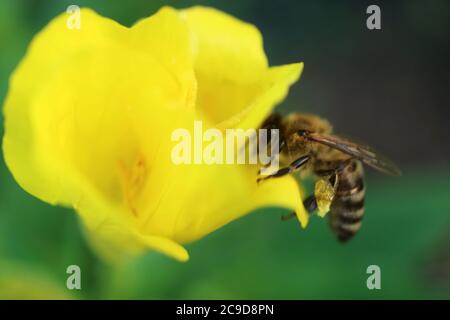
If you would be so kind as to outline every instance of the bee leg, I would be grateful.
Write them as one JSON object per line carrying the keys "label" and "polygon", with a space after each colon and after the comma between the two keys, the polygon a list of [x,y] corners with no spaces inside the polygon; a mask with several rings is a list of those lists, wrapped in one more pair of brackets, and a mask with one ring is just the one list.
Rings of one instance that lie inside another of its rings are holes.
{"label": "bee leg", "polygon": [[311,156],[307,155],[299,158],[293,161],[288,167],[284,167],[277,170],[277,171],[270,175],[263,177],[259,177],[256,182],[258,182],[272,178],[281,177],[296,171],[298,170],[309,161],[310,157]]}
{"label": "bee leg", "polygon": [[331,176],[329,179],[329,181],[335,190],[337,189],[338,183],[338,173],[336,170]]}
{"label": "bee leg", "polygon": [[270,155],[270,159],[268,163],[263,165],[263,167],[262,168],[258,170],[258,174],[260,175],[263,170],[269,168],[273,162],[275,158],[279,156],[279,154],[283,149],[285,146],[285,142],[283,141],[281,141],[279,147],[278,153],[275,153]]}
{"label": "bee leg", "polygon": [[316,210],[317,208],[317,203],[316,199],[314,195],[310,195],[310,196],[306,198],[303,202],[303,204],[308,213],[310,214]]}
{"label": "bee leg", "polygon": [[348,164],[350,160],[346,160],[342,161],[339,161],[337,164],[335,163],[331,165],[331,168],[324,169],[322,165],[321,167],[315,169],[314,172],[317,176],[322,177],[331,176],[335,175],[343,170]]}
{"label": "bee leg", "polygon": [[[316,199],[314,195],[310,195],[310,196],[306,198],[303,202],[303,205],[309,214],[312,214],[317,208],[317,204]],[[295,217],[296,217],[296,213],[294,212],[291,213],[286,215],[281,216],[281,220],[284,221],[291,219]]]}
{"label": "bee leg", "polygon": [[295,217],[296,217],[296,213],[294,212],[284,215],[282,215],[281,218],[282,221],[286,221],[291,219]]}

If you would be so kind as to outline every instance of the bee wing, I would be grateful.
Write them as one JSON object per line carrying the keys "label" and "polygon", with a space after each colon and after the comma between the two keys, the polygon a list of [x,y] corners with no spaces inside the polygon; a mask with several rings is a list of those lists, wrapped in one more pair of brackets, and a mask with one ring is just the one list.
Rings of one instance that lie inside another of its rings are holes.
{"label": "bee wing", "polygon": [[392,161],[376,152],[370,147],[366,145],[353,142],[345,138],[333,135],[325,135],[314,133],[309,133],[307,137],[312,141],[314,141],[338,150],[346,154],[350,155],[377,170],[390,175],[401,175],[400,169]]}

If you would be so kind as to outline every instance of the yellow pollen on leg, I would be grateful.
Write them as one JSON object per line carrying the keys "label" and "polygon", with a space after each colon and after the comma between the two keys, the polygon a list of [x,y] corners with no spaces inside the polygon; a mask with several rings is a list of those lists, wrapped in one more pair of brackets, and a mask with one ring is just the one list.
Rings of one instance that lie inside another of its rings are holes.
{"label": "yellow pollen on leg", "polygon": [[323,217],[329,212],[332,201],[335,195],[335,191],[334,188],[328,180],[329,179],[321,179],[316,180],[315,186],[315,190],[314,192],[317,204],[318,212],[319,216]]}

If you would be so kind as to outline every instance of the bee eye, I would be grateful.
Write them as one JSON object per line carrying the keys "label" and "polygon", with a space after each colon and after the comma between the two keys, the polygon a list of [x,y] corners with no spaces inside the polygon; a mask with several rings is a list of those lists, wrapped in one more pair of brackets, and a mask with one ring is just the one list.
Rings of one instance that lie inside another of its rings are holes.
{"label": "bee eye", "polygon": [[298,135],[306,139],[307,138],[308,138],[309,131],[305,130],[300,130],[296,133],[298,133]]}

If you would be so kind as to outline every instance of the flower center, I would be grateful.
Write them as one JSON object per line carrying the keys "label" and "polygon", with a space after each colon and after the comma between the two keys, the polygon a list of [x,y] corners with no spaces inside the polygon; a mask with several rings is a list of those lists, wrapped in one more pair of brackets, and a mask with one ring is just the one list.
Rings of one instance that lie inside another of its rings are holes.
{"label": "flower center", "polygon": [[126,164],[124,161],[120,161],[119,166],[121,175],[123,195],[124,195],[124,200],[128,209],[132,212],[134,216],[138,217],[138,202],[139,196],[144,185],[146,180],[147,174],[147,168],[146,164],[145,159],[141,153],[130,164]]}

